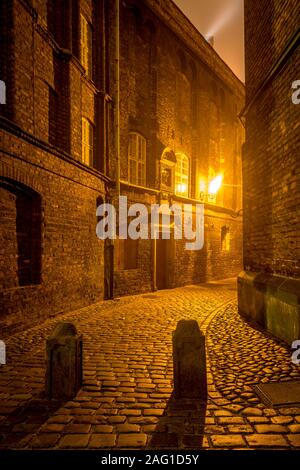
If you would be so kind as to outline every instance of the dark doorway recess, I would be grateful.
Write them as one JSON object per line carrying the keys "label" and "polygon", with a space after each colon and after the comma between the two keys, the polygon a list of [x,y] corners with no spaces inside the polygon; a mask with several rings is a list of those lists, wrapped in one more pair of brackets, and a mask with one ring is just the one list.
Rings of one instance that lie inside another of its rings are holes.
{"label": "dark doorway recess", "polygon": [[5,288],[37,284],[41,283],[41,197],[37,192],[26,186],[14,180],[7,178],[0,178],[1,204],[0,206],[2,223],[1,228],[1,247],[5,256],[1,261],[6,267],[5,272],[8,274],[4,277],[1,288]]}
{"label": "dark doorway recess", "polygon": [[162,239],[162,233],[159,233],[160,238],[156,240],[156,288],[159,290],[164,289],[168,289],[170,286],[170,277],[172,262],[173,243],[172,234],[170,239]]}

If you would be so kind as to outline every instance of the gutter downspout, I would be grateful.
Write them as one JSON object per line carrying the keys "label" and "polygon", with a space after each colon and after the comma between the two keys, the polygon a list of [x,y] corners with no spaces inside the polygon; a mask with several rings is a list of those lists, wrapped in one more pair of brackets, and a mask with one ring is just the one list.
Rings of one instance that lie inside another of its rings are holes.
{"label": "gutter downspout", "polygon": [[102,54],[101,58],[102,66],[102,81],[103,97],[102,95],[103,103],[103,145],[102,149],[103,153],[103,165],[102,170],[105,175],[109,174],[108,173],[107,156],[107,115],[108,111],[107,106],[107,100],[106,95],[107,91],[106,74],[106,46],[107,48],[106,41],[106,15],[105,4],[103,1],[102,6],[102,13],[101,11],[102,19],[101,31],[102,37]]}
{"label": "gutter downspout", "polygon": [[[119,213],[120,180],[120,0],[115,0],[115,49],[114,53],[115,71],[115,86],[114,109],[114,148],[116,160],[115,183],[115,189],[112,194],[112,198],[116,212]],[[106,247],[108,270],[108,280],[107,278],[108,287],[107,298],[112,299],[114,298],[114,268],[116,253],[115,249],[116,247],[116,240],[107,239],[107,247]]]}
{"label": "gutter downspout", "polygon": [[115,111],[115,140],[116,162],[116,197],[118,198],[120,195],[120,0],[115,0],[115,11],[116,15],[115,34],[115,42],[116,40],[115,49],[115,78],[116,82]]}

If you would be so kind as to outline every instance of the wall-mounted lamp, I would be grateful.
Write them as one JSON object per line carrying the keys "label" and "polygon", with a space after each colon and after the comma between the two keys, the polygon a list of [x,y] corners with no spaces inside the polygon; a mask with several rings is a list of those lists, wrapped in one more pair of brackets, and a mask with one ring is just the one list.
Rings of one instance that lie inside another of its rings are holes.
{"label": "wall-mounted lamp", "polygon": [[[208,192],[201,190],[199,196],[200,200],[210,202],[214,202],[216,198],[216,196],[222,185],[223,177],[222,173],[221,174],[217,176],[212,180],[211,180],[208,186]],[[202,184],[200,182],[200,189],[204,189]]]}

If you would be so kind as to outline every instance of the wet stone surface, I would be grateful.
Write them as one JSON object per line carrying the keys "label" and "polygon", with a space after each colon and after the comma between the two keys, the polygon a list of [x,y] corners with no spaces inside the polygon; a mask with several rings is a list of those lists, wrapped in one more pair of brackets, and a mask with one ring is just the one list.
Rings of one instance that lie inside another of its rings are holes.
{"label": "wet stone surface", "polygon": [[[281,449],[300,448],[300,407],[272,409],[265,407],[252,392],[251,384],[258,381],[293,380],[300,370],[291,365],[290,356],[284,347],[246,323],[237,315],[235,280],[218,282],[163,291],[146,296],[132,296],[113,301],[101,302],[83,309],[53,318],[38,326],[6,339],[8,364],[0,367],[0,448],[21,449],[125,449],[129,448],[180,449]],[[61,401],[47,399],[45,395],[45,341],[59,320],[72,322],[83,337],[83,387],[73,399]],[[173,387],[172,333],[181,319],[195,319],[206,336],[208,400],[204,404],[194,399],[174,399]]]}
{"label": "wet stone surface", "polygon": [[212,320],[207,336],[207,341],[211,368],[217,388],[223,395],[234,403],[252,406],[260,402],[253,390],[252,386],[259,383],[264,383],[300,380],[300,367],[291,362],[291,350],[282,342],[276,341],[261,330],[248,323],[239,316],[236,303],[231,303],[221,313]]}

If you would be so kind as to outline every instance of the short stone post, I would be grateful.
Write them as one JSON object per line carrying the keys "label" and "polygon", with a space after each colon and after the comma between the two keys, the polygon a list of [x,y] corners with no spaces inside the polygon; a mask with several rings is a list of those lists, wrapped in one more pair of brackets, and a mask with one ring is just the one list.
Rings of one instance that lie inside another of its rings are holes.
{"label": "short stone post", "polygon": [[71,323],[63,323],[58,324],[47,341],[46,348],[47,363],[46,376],[46,393],[49,398],[58,399],[72,399],[78,392],[82,385],[82,336],[78,336],[75,326]]}
{"label": "short stone post", "polygon": [[206,359],[205,346],[205,337],[200,330],[196,320],[182,320],[178,322],[176,330],[173,333],[173,353],[174,375],[174,388],[175,398],[197,398],[206,401],[207,395]]}

